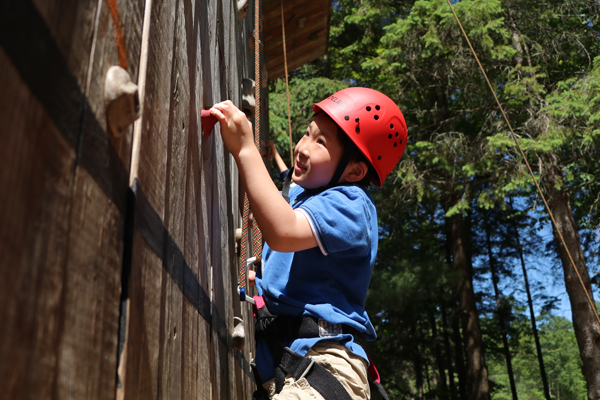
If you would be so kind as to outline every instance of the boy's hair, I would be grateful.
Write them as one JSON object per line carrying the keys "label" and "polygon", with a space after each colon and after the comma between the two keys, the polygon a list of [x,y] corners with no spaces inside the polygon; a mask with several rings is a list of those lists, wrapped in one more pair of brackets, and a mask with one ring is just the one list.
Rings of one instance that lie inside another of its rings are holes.
{"label": "boy's hair", "polygon": [[[354,183],[366,187],[370,185],[372,176],[376,173],[373,167],[366,157],[348,136],[341,127],[339,127],[336,122],[337,130],[337,141],[342,147],[343,153],[348,155],[349,162],[364,162],[368,169],[364,177],[359,181]],[[322,114],[335,123],[331,117],[325,113]],[[317,114],[314,114],[312,119],[314,120]]]}

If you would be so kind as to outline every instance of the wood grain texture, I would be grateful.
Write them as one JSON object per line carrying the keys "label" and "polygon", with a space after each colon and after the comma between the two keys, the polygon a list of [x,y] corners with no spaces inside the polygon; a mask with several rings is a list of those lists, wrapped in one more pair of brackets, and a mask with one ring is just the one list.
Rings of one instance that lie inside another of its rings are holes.
{"label": "wood grain texture", "polygon": [[[292,71],[306,63],[326,54],[328,48],[330,20],[332,9],[332,0],[322,1],[298,0],[288,0],[283,2],[286,36],[288,72]],[[264,27],[263,38],[265,58],[264,59],[270,82],[284,74],[283,50],[281,14],[281,0],[265,0],[262,5],[263,14],[262,21]]]}
{"label": "wood grain texture", "polygon": [[75,156],[69,142],[61,133],[36,97],[31,92],[6,53],[0,48],[0,109],[4,145],[0,147],[0,189],[3,194],[0,198],[0,217],[3,222],[0,226],[0,246],[3,256],[0,290],[1,301],[0,320],[4,321],[0,340],[0,385],[7,398],[31,399],[36,394],[41,398],[49,398],[54,390],[54,380],[58,364],[57,350],[62,322],[62,298],[67,252],[68,218],[71,201],[70,188]]}
{"label": "wood grain texture", "polygon": [[148,245],[138,230],[134,232],[133,251],[133,259],[137,261],[132,264],[130,292],[129,339],[128,343],[126,364],[125,399],[157,399],[159,390],[158,365],[160,341],[161,298],[160,293],[164,276],[163,272],[162,261]]}
{"label": "wood grain texture", "polygon": [[[0,380],[12,389],[9,398],[46,398],[50,397],[100,399],[112,397],[115,385],[116,339],[122,251],[121,237],[127,170],[102,128],[102,101],[95,110],[90,107],[90,98],[103,99],[103,90],[90,91],[88,83],[93,76],[104,75],[104,70],[92,68],[97,30],[97,1],[66,1],[25,2],[2,5],[9,8],[10,21],[0,22],[4,28],[9,27],[15,40],[6,40],[5,31],[1,32],[3,74],[2,101],[8,103],[0,119],[12,139],[1,169],[5,171],[0,186],[8,205],[2,208],[2,220],[10,221],[2,235],[3,254],[14,261],[3,265],[2,272],[8,286],[3,290],[9,328],[2,336],[2,365],[10,368],[10,373],[0,372]],[[21,360],[17,368],[5,360]],[[23,233],[9,239],[14,234],[12,225]],[[14,270],[16,274],[4,273],[4,269]]]}
{"label": "wood grain texture", "polygon": [[[120,64],[137,80],[145,1],[103,0],[26,0],[0,5],[0,120],[7,134],[0,150],[0,191],[11,195],[0,197],[0,249],[5,257],[0,273],[0,319],[4,324],[0,337],[0,384],[8,398],[31,399],[61,398],[110,399],[115,398],[120,301],[124,253],[131,254],[128,326],[129,337],[126,348],[124,398],[248,399],[253,391],[248,363],[253,345],[250,309],[236,299],[237,262],[233,231],[239,224],[237,167],[224,148],[217,129],[208,139],[198,133],[199,110],[227,98],[240,105],[240,81],[253,64],[243,43],[252,26],[247,19],[238,23],[234,3],[185,0],[152,3],[140,159],[133,208],[126,207],[131,141],[130,134],[118,140],[107,134],[103,92],[105,74],[110,65]],[[243,316],[248,327],[246,351],[233,353],[230,345],[234,314]],[[133,217],[133,234],[124,242],[125,217]],[[18,43],[11,40],[15,31],[23,38]]]}

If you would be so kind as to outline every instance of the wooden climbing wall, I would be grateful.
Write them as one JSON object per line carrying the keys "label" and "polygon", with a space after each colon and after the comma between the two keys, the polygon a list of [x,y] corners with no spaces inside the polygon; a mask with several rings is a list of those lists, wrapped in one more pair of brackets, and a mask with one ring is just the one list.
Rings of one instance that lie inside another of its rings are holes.
{"label": "wooden climbing wall", "polygon": [[[0,302],[0,392],[5,399],[250,399],[253,387],[249,366],[252,333],[247,324],[245,351],[233,351],[231,345],[234,315],[252,321],[248,305],[240,305],[235,292],[238,261],[234,233],[240,223],[238,179],[235,165],[224,149],[217,130],[209,137],[202,136],[199,119],[201,109],[225,98],[241,105],[241,78],[253,76],[253,56],[247,45],[253,22],[252,0],[248,17],[238,21],[235,1],[197,0],[4,0],[0,2]],[[110,65],[121,65],[139,85],[143,116],[119,138],[107,129],[103,84]]]}

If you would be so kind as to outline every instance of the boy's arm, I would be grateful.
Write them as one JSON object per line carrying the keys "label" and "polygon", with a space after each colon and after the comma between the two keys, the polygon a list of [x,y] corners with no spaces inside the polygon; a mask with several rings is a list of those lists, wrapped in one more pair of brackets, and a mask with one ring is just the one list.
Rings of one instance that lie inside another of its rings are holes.
{"label": "boy's arm", "polygon": [[288,169],[288,168],[280,155],[274,142],[273,141],[269,141],[268,145],[269,145],[272,151],[273,156],[278,169],[279,169],[279,172],[282,172]]}
{"label": "boy's arm", "polygon": [[294,252],[316,247],[317,243],[307,218],[303,213],[293,210],[289,204],[284,200],[272,180],[254,143],[252,127],[245,114],[238,109],[230,100],[214,105],[210,111],[220,122],[222,136],[225,146],[235,159],[250,202],[250,206],[265,240],[273,250],[283,252]]}

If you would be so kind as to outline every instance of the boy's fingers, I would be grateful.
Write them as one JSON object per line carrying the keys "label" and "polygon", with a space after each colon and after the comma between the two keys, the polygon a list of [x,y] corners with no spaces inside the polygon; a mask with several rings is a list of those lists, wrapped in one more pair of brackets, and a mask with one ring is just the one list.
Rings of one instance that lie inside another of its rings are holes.
{"label": "boy's fingers", "polygon": [[222,113],[220,109],[213,106],[214,107],[209,110],[211,114],[211,115],[215,116],[219,121],[222,121],[226,119],[225,115]]}

